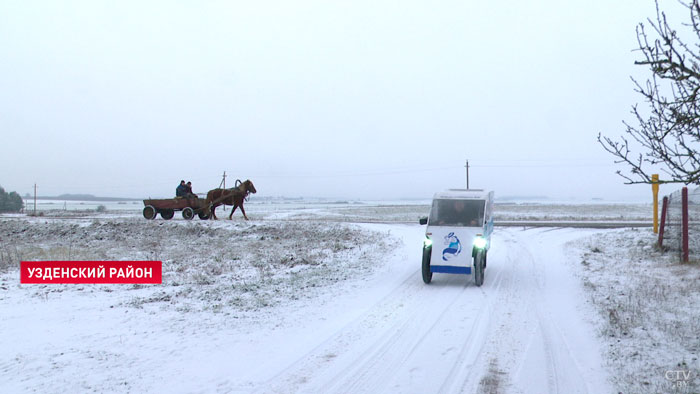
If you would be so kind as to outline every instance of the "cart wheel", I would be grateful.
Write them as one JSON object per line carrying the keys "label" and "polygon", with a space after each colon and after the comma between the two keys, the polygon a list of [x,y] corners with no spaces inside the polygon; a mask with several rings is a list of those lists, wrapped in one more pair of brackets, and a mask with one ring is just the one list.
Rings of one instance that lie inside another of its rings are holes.
{"label": "cart wheel", "polygon": [[210,215],[210,214],[207,209],[202,209],[198,214],[198,216],[200,220],[208,220]]}
{"label": "cart wheel", "polygon": [[485,255],[483,251],[479,251],[474,258],[474,277],[476,286],[482,286],[484,279],[484,263]]}
{"label": "cart wheel", "polygon": [[432,278],[432,273],[430,270],[431,248],[427,248],[423,247],[422,268],[422,276],[424,283],[429,284]]}
{"label": "cart wheel", "polygon": [[194,212],[192,208],[191,207],[187,207],[182,210],[182,214],[183,218],[187,220],[191,220],[194,216]]}
{"label": "cart wheel", "polygon": [[174,211],[169,209],[165,209],[167,210],[161,210],[160,213],[162,218],[166,220],[168,220],[172,219],[174,215]]}
{"label": "cart wheel", "polygon": [[143,215],[145,219],[151,220],[155,219],[156,215],[157,215],[157,211],[153,206],[149,205],[143,209]]}

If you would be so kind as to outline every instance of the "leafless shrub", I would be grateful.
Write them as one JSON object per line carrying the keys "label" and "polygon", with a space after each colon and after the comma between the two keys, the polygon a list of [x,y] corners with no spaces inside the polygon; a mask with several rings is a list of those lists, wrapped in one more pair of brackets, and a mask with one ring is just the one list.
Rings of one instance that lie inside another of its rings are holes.
{"label": "leafless shrub", "polygon": [[0,274],[14,269],[18,269],[20,262],[22,259],[19,252],[16,247],[4,246],[0,251]]}

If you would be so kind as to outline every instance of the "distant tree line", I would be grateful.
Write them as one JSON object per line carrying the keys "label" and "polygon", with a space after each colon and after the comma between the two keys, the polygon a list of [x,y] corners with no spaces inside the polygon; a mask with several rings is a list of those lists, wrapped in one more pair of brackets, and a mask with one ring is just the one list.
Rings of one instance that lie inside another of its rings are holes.
{"label": "distant tree line", "polygon": [[0,212],[18,212],[22,210],[23,206],[23,201],[20,195],[14,191],[9,193],[7,193],[0,185]]}

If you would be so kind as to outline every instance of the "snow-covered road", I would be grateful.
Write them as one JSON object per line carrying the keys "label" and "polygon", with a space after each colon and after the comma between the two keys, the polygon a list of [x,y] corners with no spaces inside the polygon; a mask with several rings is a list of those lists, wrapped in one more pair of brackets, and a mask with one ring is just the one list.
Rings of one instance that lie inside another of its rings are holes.
{"label": "snow-covered road", "polygon": [[[471,276],[436,274],[429,286],[422,282],[420,272],[420,246],[425,228],[414,226],[391,226],[392,233],[404,239],[404,246],[393,254],[394,259],[363,285],[314,310],[295,311],[306,316],[300,327],[259,337],[260,341],[241,349],[226,349],[232,355],[238,355],[234,376],[219,386],[236,385],[243,391],[281,392],[366,393],[388,392],[427,393],[431,392],[604,393],[613,391],[607,385],[599,344],[587,317],[594,313],[586,307],[580,286],[566,261],[563,244],[592,232],[568,229],[505,229],[494,234],[484,287],[475,287]],[[262,363],[251,362],[246,355],[253,347]],[[373,229],[386,230],[382,225],[367,225]]]}

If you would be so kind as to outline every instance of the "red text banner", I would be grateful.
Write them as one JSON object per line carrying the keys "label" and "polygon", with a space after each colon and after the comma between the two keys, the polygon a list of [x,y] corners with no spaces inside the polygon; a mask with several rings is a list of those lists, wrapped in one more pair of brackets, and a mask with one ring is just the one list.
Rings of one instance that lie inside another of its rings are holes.
{"label": "red text banner", "polygon": [[162,284],[162,261],[22,261],[20,267],[20,282],[24,284],[122,284]]}

